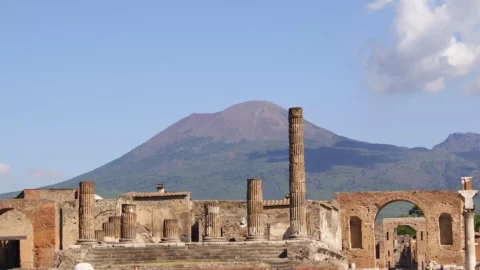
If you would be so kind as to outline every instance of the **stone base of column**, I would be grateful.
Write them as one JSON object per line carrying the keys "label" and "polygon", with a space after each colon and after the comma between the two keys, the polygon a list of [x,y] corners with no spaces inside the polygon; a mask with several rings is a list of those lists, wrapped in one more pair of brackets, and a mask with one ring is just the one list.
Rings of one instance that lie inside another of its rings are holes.
{"label": "stone base of column", "polygon": [[125,238],[120,238],[119,241],[119,243],[134,243],[135,241],[135,239]]}
{"label": "stone base of column", "polygon": [[203,242],[223,242],[226,240],[222,237],[203,237]]}
{"label": "stone base of column", "polygon": [[78,239],[77,242],[78,245],[89,245],[96,244],[98,241],[95,239]]}
{"label": "stone base of column", "polygon": [[113,237],[104,237],[104,242],[107,243],[115,243],[119,241]]}
{"label": "stone base of column", "polygon": [[262,241],[266,240],[265,236],[246,236],[246,241]]}
{"label": "stone base of column", "polygon": [[161,242],[159,243],[175,243],[180,242],[180,239],[178,238],[161,238]]}

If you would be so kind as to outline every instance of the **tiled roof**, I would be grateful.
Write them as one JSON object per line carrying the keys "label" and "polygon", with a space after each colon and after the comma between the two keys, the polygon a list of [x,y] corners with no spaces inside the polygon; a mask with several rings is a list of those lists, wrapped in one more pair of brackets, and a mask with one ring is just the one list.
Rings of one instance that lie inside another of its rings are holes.
{"label": "tiled roof", "polygon": [[128,192],[124,194],[124,196],[141,197],[159,197],[178,196],[187,196],[191,194],[191,192],[185,192],[166,192],[162,193],[158,192]]}
{"label": "tiled roof", "polygon": [[288,199],[285,199],[281,200],[264,200],[263,203],[264,206],[286,206],[290,205],[290,200]]}

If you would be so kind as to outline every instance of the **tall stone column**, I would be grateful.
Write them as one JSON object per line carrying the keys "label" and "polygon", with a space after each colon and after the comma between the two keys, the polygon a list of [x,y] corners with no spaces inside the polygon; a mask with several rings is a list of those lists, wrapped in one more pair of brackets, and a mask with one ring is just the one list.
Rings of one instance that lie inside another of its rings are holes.
{"label": "tall stone column", "polygon": [[95,226],[94,222],[95,202],[94,194],[95,188],[95,183],[92,181],[85,181],[79,183],[79,235],[78,244],[90,244],[96,242],[95,237]]}
{"label": "tall stone column", "polygon": [[178,220],[176,219],[166,219],[164,220],[163,233],[163,238],[160,240],[163,242],[179,242],[179,233]]}
{"label": "tall stone column", "polygon": [[305,194],[306,190],[305,183],[304,145],[303,116],[302,107],[289,108],[289,170],[290,206],[290,238],[307,238],[306,217],[306,199]]}
{"label": "tall stone column", "polygon": [[108,222],[115,224],[113,225],[114,231],[114,238],[118,240],[119,239],[121,238],[121,216],[110,216],[108,220],[110,221]]}
{"label": "tall stone column", "polygon": [[135,241],[136,237],[136,205],[134,204],[123,204],[122,206],[121,225],[121,235],[120,242],[126,243],[133,242]]}
{"label": "tall stone column", "polygon": [[115,232],[115,224],[111,222],[106,222],[102,224],[102,228],[104,232],[104,241],[107,242],[111,243],[116,241]]}
{"label": "tall stone column", "polygon": [[476,263],[475,236],[474,223],[475,211],[475,207],[473,199],[479,191],[477,190],[472,190],[472,177],[461,177],[462,186],[462,190],[458,191],[460,194],[464,204],[463,210],[465,242],[465,270],[474,270]]}
{"label": "tall stone column", "polygon": [[263,214],[263,197],[262,184],[261,179],[257,178],[251,178],[247,180],[247,218],[248,234],[245,240],[252,241],[257,241],[265,239],[264,230],[264,226],[262,218]]}
{"label": "tall stone column", "polygon": [[205,214],[206,212],[205,221],[205,236],[203,237],[203,241],[206,242],[219,242],[224,240],[221,236],[221,222],[219,214],[220,208],[217,204],[208,204],[206,205],[205,206]]}

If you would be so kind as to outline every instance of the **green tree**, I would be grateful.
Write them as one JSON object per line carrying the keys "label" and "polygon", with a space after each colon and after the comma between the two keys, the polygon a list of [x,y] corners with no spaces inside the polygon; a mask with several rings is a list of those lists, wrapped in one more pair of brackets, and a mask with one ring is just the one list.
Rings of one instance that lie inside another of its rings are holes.
{"label": "green tree", "polygon": [[414,205],[409,211],[409,216],[418,217],[424,217],[424,213],[423,212],[418,206]]}
{"label": "green tree", "polygon": [[416,234],[416,232],[412,227],[403,225],[397,227],[397,235],[406,235],[415,236]]}
{"label": "green tree", "polygon": [[475,215],[475,220],[474,218],[475,224],[475,231],[479,231],[478,230],[480,227],[480,215]]}

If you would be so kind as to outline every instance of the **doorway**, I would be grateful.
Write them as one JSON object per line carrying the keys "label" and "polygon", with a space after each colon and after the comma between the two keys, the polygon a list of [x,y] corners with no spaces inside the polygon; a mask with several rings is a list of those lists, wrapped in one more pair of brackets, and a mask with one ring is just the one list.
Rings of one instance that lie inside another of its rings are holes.
{"label": "doorway", "polygon": [[6,269],[19,268],[20,266],[20,240],[0,240],[0,269]]}

